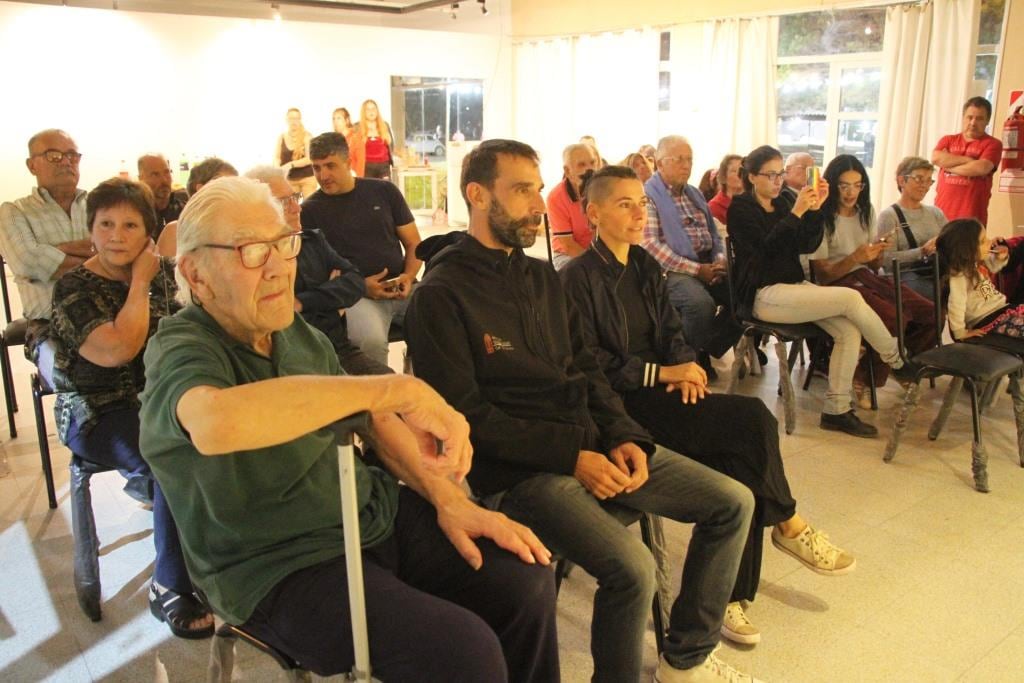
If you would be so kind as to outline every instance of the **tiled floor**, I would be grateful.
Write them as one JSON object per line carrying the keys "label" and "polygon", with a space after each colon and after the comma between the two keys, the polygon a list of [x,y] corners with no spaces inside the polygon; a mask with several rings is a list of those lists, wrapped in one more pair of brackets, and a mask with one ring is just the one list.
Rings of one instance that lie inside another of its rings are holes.
{"label": "tiled floor", "polygon": [[[1024,670],[1024,471],[1019,466],[1009,397],[1002,393],[984,422],[992,492],[984,496],[971,488],[969,405],[962,399],[939,441],[929,442],[925,434],[946,384],[923,392],[922,403],[894,462],[884,465],[881,455],[898,398],[894,387],[882,390],[880,412],[865,416],[884,432],[879,440],[860,440],[819,430],[816,424],[824,381],[816,380],[808,393],[798,390],[797,432],[781,438],[786,467],[801,513],[858,557],[858,569],[847,577],[825,578],[807,571],[766,544],[761,590],[747,614],[762,629],[763,641],[755,648],[724,647],[722,658],[769,681],[1023,681]],[[116,472],[93,477],[93,503],[102,546],[103,620],[93,625],[78,609],[72,588],[67,453],[54,438],[52,415],[48,413],[59,503],[58,510],[48,511],[40,468],[28,383],[29,366],[18,348],[12,350],[20,408],[17,440],[0,431],[0,455],[11,471],[0,479],[0,681],[203,681],[209,643],[178,640],[148,614],[145,591],[152,567],[151,516],[121,492]],[[589,680],[589,618],[594,582],[578,569],[565,581],[558,603],[564,681]],[[236,667],[237,680],[283,680],[275,664],[240,645]],[[743,380],[740,391],[761,397],[781,416],[774,359],[763,376]],[[689,532],[685,525],[667,524],[676,572]],[[649,631],[645,656],[648,672],[657,664],[653,636]],[[718,388],[724,390],[727,367],[722,364]]]}

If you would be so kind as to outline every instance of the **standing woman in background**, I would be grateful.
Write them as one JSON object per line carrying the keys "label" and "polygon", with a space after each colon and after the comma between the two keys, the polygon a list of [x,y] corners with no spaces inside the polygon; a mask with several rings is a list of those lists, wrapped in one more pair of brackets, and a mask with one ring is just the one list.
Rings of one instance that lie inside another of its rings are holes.
{"label": "standing woman in background", "polygon": [[313,171],[308,154],[308,145],[312,137],[303,126],[300,109],[292,108],[287,111],[287,130],[278,139],[274,152],[274,163],[286,172],[289,183],[295,192],[301,192],[303,197],[307,197],[318,189],[318,185],[313,175]]}
{"label": "standing woman in background", "polygon": [[356,129],[351,120],[350,114],[345,107],[335,109],[332,116],[334,131],[343,135],[349,147],[349,164],[352,171],[357,177],[364,177],[365,171],[364,146],[356,144],[359,137]]}
{"label": "standing woman in background", "polygon": [[374,100],[365,100],[361,107],[360,114],[360,120],[356,126],[356,133],[358,140],[356,145],[350,145],[350,150],[358,149],[365,164],[365,178],[390,179],[391,172],[393,139],[390,127],[380,116],[378,106]]}

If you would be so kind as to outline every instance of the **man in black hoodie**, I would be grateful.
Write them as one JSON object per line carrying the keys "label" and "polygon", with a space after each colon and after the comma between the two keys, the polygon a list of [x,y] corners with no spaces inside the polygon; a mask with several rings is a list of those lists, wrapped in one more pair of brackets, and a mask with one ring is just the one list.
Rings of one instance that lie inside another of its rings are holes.
{"label": "man in black hoodie", "polygon": [[473,150],[464,161],[461,188],[470,212],[469,234],[456,233],[424,242],[417,255],[428,260],[426,276],[413,295],[407,314],[406,334],[415,371],[469,419],[476,462],[468,477],[477,494],[496,498],[502,512],[530,526],[548,546],[598,578],[592,626],[594,681],[634,681],[640,679],[644,627],[656,586],[654,559],[638,538],[624,528],[611,511],[632,509],[696,524],[686,558],[681,592],[672,609],[664,659],[657,673],[659,681],[717,680],[731,670],[713,655],[752,514],[753,500],[749,490],[727,477],[653,443],[649,434],[629,417],[580,337],[576,311],[565,301],[557,275],[548,264],[526,257],[522,249],[534,243],[545,207],[536,153],[527,144],[506,140],[490,140]]}

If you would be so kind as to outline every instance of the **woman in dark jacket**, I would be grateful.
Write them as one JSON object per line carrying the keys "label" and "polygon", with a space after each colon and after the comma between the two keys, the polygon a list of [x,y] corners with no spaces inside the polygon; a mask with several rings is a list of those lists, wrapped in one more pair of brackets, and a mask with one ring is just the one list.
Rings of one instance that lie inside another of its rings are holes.
{"label": "woman in dark jacket", "polygon": [[682,337],[680,318],[668,299],[664,277],[656,261],[639,246],[647,216],[645,191],[633,171],[625,167],[607,167],[592,175],[584,186],[584,207],[598,235],[591,247],[561,272],[567,296],[578,310],[585,339],[614,388],[622,395],[628,414],[653,434],[655,441],[748,485],[756,497],[755,515],[721,633],[727,638],[746,644],[758,643],[761,635],[744,614],[742,601],[753,601],[761,574],[761,529],[772,525],[772,543],[822,575],[841,575],[854,569],[855,559],[828,541],[826,535],[810,526],[796,513],[780,454],[777,421],[759,399],[733,395],[712,395],[707,387],[707,377]]}

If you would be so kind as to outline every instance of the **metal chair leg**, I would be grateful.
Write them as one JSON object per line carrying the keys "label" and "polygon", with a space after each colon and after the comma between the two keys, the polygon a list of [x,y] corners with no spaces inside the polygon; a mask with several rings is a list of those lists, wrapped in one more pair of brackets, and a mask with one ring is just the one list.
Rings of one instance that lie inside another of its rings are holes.
{"label": "metal chair leg", "polygon": [[746,374],[744,368],[747,357],[747,349],[753,344],[750,336],[744,334],[734,349],[734,356],[729,384],[726,393],[731,394],[735,392],[739,380]]}
{"label": "metal chair leg", "polygon": [[[872,363],[870,358],[868,358],[867,367],[868,365],[869,390],[871,409],[873,411],[878,411],[877,390],[874,368],[874,364]],[[868,352],[869,354],[873,353],[869,348]]]}
{"label": "metal chair leg", "polygon": [[15,421],[14,414],[18,409],[16,402],[16,393],[13,381],[9,352],[2,335],[0,335],[0,373],[2,373],[3,388],[6,405],[6,409],[9,426],[9,431],[11,438],[17,438],[17,431]]}
{"label": "metal chair leg", "polygon": [[976,491],[989,493],[987,470],[987,456],[982,439],[980,407],[980,400],[976,385],[970,378],[965,378],[970,393],[972,412],[972,424],[974,435],[972,446],[972,470]]}
{"label": "metal chair leg", "polygon": [[994,402],[998,391],[1002,383],[1001,378],[997,378],[986,384],[984,390],[980,396],[980,408],[982,416],[987,414]]}
{"label": "metal chair leg", "polygon": [[211,642],[210,657],[207,672],[207,683],[231,683],[234,663],[236,638],[223,635],[218,628]]}
{"label": "metal chair leg", "polygon": [[796,412],[795,403],[795,397],[788,365],[787,351],[784,342],[778,340],[775,345],[776,354],[780,364],[779,375],[779,381],[782,392],[785,418],[785,430],[787,434],[792,434],[795,429]]}
{"label": "metal chair leg", "polygon": [[928,434],[929,440],[936,440],[944,427],[952,408],[960,394],[964,381],[962,377],[953,377],[951,381],[943,400],[943,403],[930,428]]}
{"label": "metal chair leg", "polygon": [[1013,401],[1013,407],[1017,433],[1017,437],[1018,453],[1021,467],[1024,467],[1024,393],[1021,389],[1020,382],[1021,377],[1020,373],[1015,373],[1009,376],[1009,388]]}
{"label": "metal chair leg", "polygon": [[46,432],[46,423],[42,403],[43,392],[37,375],[33,375],[32,382],[33,403],[42,468],[47,489],[49,509],[56,509],[57,505],[49,444]]}
{"label": "metal chair leg", "polygon": [[915,382],[911,386],[907,388],[905,396],[894,424],[892,433],[883,456],[883,462],[891,462],[894,457],[899,444],[900,439],[907,426],[909,419],[919,400],[920,388],[919,382]]}

